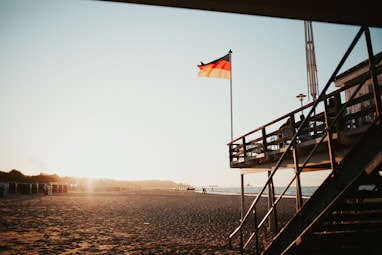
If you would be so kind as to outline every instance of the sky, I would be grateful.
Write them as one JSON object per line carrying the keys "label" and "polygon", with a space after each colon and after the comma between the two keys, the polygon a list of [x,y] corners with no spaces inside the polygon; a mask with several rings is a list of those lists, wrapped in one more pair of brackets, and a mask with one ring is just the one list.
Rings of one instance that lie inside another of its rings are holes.
{"label": "sky", "polygon": [[[237,137],[299,107],[300,103],[296,97],[300,93],[307,93],[304,21],[296,20],[192,10],[86,0],[0,0],[0,117],[1,121],[0,144],[0,171],[18,170],[28,175],[51,174],[66,176],[120,179],[125,180],[171,180],[197,186],[220,185],[240,185],[239,169],[229,169],[228,143],[231,139],[229,80],[197,77],[199,61],[207,63],[223,56],[232,50],[232,71],[233,135]],[[313,22],[319,88],[325,85],[359,28],[355,26]],[[344,67],[348,68],[368,58],[363,39]],[[374,53],[382,51],[382,28],[371,28]],[[308,176],[305,184],[313,185],[320,181],[317,175]],[[256,183],[262,175],[250,175],[246,181]]]}

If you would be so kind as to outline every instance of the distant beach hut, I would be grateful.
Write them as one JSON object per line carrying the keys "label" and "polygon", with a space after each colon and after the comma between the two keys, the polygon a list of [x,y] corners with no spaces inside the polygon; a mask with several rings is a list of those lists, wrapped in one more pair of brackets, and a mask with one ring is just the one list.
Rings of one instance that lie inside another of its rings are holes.
{"label": "distant beach hut", "polygon": [[31,186],[31,194],[37,194],[38,192],[38,183],[32,183]]}
{"label": "distant beach hut", "polygon": [[16,186],[16,192],[18,193],[22,193],[23,191],[23,184],[21,183],[17,183]]}
{"label": "distant beach hut", "polygon": [[25,194],[31,194],[32,192],[32,184],[28,183],[25,183],[21,184],[22,188],[22,192],[20,193]]}
{"label": "distant beach hut", "polygon": [[44,193],[45,191],[45,186],[46,184],[39,183],[38,186],[38,193]]}
{"label": "distant beach hut", "polygon": [[8,183],[2,182],[0,182],[0,197],[5,197],[7,195],[9,187]]}
{"label": "distant beach hut", "polygon": [[9,193],[12,194],[16,193],[17,191],[17,183],[9,183]]}
{"label": "distant beach hut", "polygon": [[52,195],[52,185],[50,184],[45,184],[44,189],[44,194],[47,195]]}

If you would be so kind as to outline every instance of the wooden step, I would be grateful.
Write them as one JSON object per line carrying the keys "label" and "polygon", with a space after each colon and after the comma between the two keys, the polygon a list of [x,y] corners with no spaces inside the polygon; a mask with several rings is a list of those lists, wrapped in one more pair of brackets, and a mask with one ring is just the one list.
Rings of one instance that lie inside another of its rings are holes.
{"label": "wooden step", "polygon": [[345,231],[324,233],[322,232],[318,233],[314,233],[301,240],[302,245],[293,251],[293,255],[304,254],[310,254],[308,255],[317,254],[331,254],[335,255],[344,254],[358,254],[367,255],[371,254],[380,255],[382,251],[382,244],[379,237],[382,235],[382,228],[374,231]]}

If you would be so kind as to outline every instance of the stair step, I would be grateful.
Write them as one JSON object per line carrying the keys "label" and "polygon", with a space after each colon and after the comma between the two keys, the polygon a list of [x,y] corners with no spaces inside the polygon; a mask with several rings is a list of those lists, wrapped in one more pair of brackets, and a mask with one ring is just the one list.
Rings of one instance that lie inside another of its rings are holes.
{"label": "stair step", "polygon": [[374,231],[380,229],[381,231],[382,227],[382,221],[380,220],[381,221],[360,222],[346,222],[330,223],[326,223],[322,224],[314,229],[315,233],[325,233],[343,231],[356,231],[367,230]]}
{"label": "stair step", "polygon": [[336,211],[355,211],[374,210],[382,210],[382,199],[367,199],[369,200],[365,200],[359,203],[344,203],[339,206],[334,210]]}
{"label": "stair step", "polygon": [[330,216],[328,220],[330,222],[344,222],[361,221],[365,221],[382,220],[382,211],[349,211],[340,211],[342,212],[335,213]]}
{"label": "stair step", "polygon": [[294,255],[301,254],[336,254],[334,255],[343,254],[380,254],[382,245],[379,238],[382,233],[382,229],[378,229],[374,231],[345,231],[326,233],[315,233],[307,237],[301,241],[300,245],[303,244],[301,247],[297,246],[297,249],[293,253]]}

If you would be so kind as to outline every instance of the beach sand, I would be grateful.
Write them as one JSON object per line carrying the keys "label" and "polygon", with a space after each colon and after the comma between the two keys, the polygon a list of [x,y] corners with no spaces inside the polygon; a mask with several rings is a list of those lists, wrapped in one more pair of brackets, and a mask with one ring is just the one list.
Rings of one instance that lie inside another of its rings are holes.
{"label": "beach sand", "polygon": [[[240,213],[240,196],[226,195],[201,194],[193,191],[137,190],[136,191],[100,193],[72,192],[57,194],[51,196],[37,195],[10,195],[0,199],[0,254],[239,254],[238,238],[233,242],[234,250],[229,250],[228,235],[239,225]],[[294,210],[294,200],[284,205],[282,212]],[[253,197],[245,199],[248,206]],[[265,199],[262,206],[266,209],[267,204]]]}

